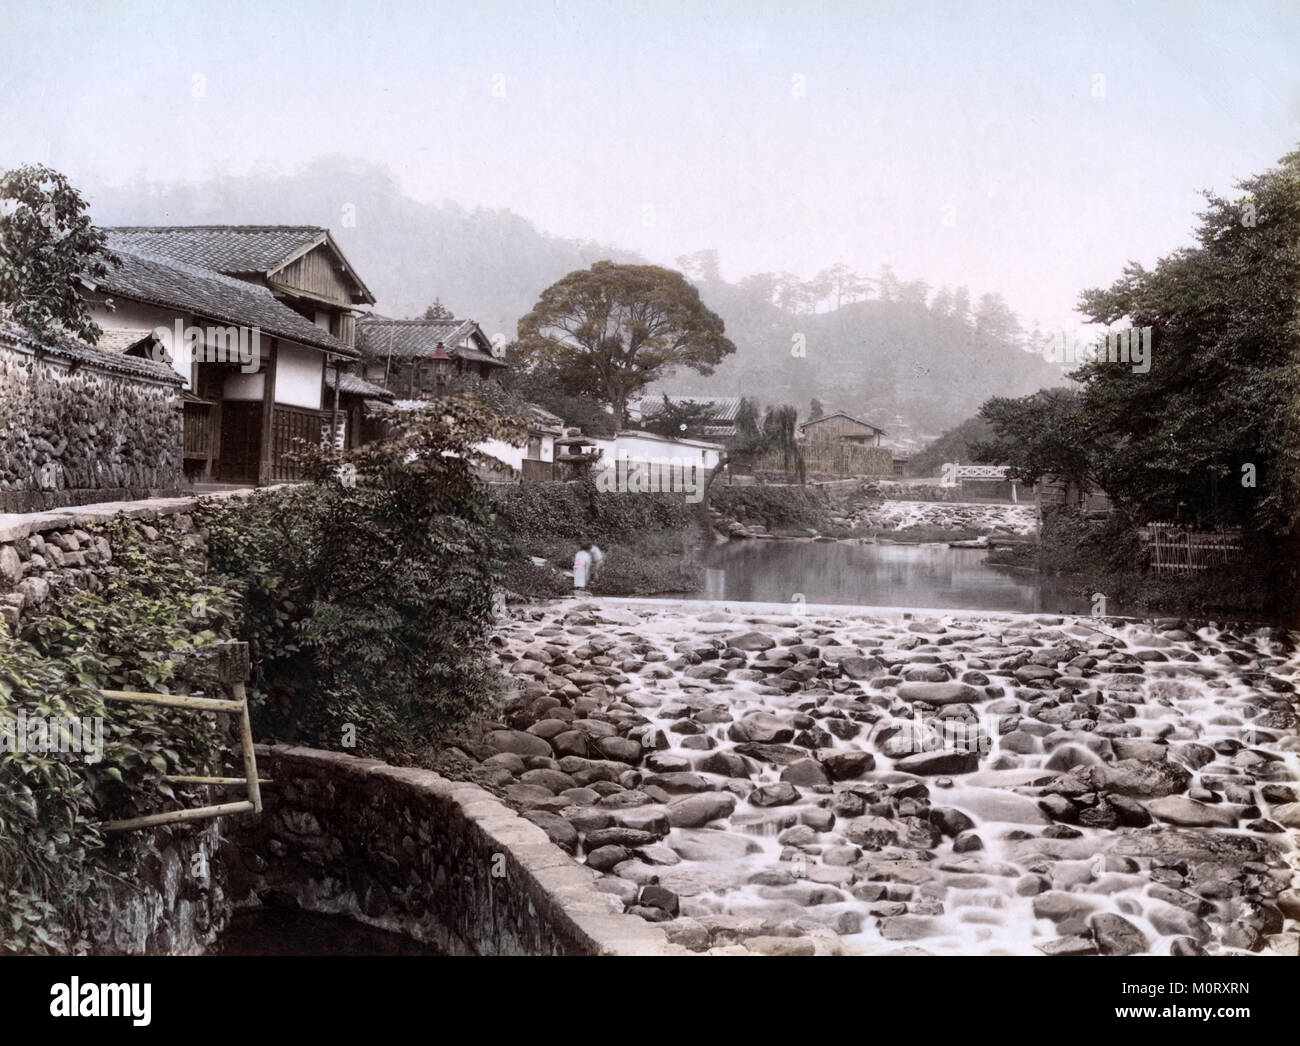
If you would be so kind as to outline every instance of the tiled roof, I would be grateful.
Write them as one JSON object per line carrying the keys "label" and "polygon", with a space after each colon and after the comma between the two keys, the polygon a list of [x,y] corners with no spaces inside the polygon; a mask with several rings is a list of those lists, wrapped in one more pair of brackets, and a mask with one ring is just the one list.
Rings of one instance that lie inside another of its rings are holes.
{"label": "tiled roof", "polygon": [[356,343],[359,350],[369,359],[432,357],[440,341],[448,353],[455,358],[506,367],[506,363],[472,344],[459,344],[476,335],[483,336],[474,320],[385,320],[368,318],[359,322],[356,328]]}
{"label": "tiled roof", "polygon": [[0,345],[93,366],[101,370],[176,386],[184,385],[184,379],[169,365],[149,359],[121,355],[104,351],[68,335],[60,333],[35,334],[13,321],[0,320]]}
{"label": "tiled roof", "polygon": [[301,251],[315,244],[328,231],[323,228],[310,226],[177,226],[173,227],[110,227],[108,231],[115,248],[139,250],[227,274],[267,273]]}
{"label": "tiled roof", "polygon": [[644,418],[652,417],[663,410],[665,397],[670,405],[677,407],[692,405],[710,408],[709,420],[716,424],[734,422],[741,402],[741,397],[688,396],[681,395],[654,395],[645,397],[641,403],[641,411]]}
{"label": "tiled roof", "polygon": [[155,340],[157,336],[154,329],[136,328],[105,328],[95,346],[102,351],[122,355],[142,342]]}
{"label": "tiled roof", "polygon": [[[394,398],[393,394],[381,386],[369,382],[354,374],[343,372],[339,377],[339,388],[341,393],[361,396],[370,398],[390,401]],[[326,375],[326,382],[332,389],[335,383],[335,374],[332,368],[328,368]]]}
{"label": "tiled roof", "polygon": [[267,275],[322,243],[328,243],[342,265],[356,285],[362,302],[373,303],[375,299],[337,247],[326,228],[314,226],[248,226],[215,225],[211,226],[109,227],[110,242],[115,249],[124,249],[165,257],[228,275]]}
{"label": "tiled roof", "polygon": [[886,432],[879,427],[861,419],[849,415],[845,412],[837,410],[824,415],[816,419],[805,422],[798,426],[801,431],[811,426],[836,417],[840,417],[873,430],[882,435]]}
{"label": "tiled roof", "polygon": [[108,265],[108,274],[93,281],[94,288],[109,294],[168,308],[227,324],[258,328],[263,334],[287,339],[353,359],[359,358],[359,353],[278,300],[267,287],[237,279],[167,257],[152,255],[130,248],[110,233],[110,248],[121,261],[121,266]]}

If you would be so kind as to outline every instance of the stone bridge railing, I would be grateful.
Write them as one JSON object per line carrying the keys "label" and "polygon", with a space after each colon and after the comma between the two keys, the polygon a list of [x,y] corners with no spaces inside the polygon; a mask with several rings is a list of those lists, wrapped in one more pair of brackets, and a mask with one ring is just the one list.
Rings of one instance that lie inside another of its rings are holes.
{"label": "stone bridge railing", "polygon": [[263,791],[265,812],[261,819],[229,818],[224,856],[235,906],[254,904],[269,893],[288,897],[307,911],[339,914],[434,945],[449,954],[682,954],[655,926],[619,914],[585,871],[534,827],[477,785],[449,781],[435,773],[332,752],[280,746],[257,747],[259,772],[274,783]]}

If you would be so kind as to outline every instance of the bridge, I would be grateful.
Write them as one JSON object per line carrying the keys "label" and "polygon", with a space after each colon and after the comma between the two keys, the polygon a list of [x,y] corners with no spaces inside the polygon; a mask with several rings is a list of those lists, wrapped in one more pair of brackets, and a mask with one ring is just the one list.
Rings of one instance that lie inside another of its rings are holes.
{"label": "bridge", "polygon": [[[941,485],[951,487],[959,486],[966,480],[999,482],[1008,480],[1009,466],[987,465],[963,465],[953,462],[943,465]],[[1011,480],[1012,501],[1018,503],[1017,481]]]}

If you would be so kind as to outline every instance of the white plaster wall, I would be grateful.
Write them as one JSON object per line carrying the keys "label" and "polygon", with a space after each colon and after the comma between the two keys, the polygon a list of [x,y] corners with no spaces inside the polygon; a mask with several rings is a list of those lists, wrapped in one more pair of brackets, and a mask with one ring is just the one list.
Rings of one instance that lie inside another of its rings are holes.
{"label": "white plaster wall", "polygon": [[321,409],[321,397],[324,368],[324,354],[318,351],[304,348],[282,340],[277,342],[278,348],[275,382],[275,402],[282,404],[317,410]]}

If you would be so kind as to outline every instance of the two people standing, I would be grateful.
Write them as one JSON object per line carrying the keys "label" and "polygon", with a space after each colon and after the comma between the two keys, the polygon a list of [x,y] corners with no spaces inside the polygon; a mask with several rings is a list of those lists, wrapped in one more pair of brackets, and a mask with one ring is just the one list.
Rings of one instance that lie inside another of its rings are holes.
{"label": "two people standing", "polygon": [[586,593],[589,582],[597,576],[603,563],[603,552],[593,543],[584,541],[575,555],[573,566],[574,589],[575,594]]}

